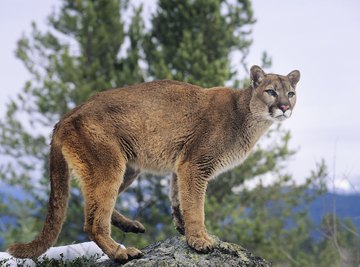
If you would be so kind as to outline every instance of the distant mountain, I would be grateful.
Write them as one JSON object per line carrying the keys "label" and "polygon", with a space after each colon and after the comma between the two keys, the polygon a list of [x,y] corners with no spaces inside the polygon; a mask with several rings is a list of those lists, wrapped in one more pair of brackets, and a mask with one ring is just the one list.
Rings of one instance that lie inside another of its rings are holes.
{"label": "distant mountain", "polygon": [[5,204],[8,204],[9,202],[9,197],[10,197],[17,200],[23,201],[31,198],[30,194],[26,193],[21,187],[5,185],[0,182],[0,201]]}
{"label": "distant mountain", "polygon": [[310,218],[314,223],[319,224],[322,218],[325,214],[332,213],[335,211],[336,215],[340,218],[350,218],[360,232],[360,194],[345,194],[331,193],[327,193],[317,198],[313,203],[311,203],[309,212]]}
{"label": "distant mountain", "polygon": [[[314,224],[319,225],[322,219],[325,214],[331,213],[335,210],[337,216],[341,219],[346,218],[350,218],[360,233],[360,194],[345,194],[331,193],[327,193],[319,197],[310,204],[309,212],[309,216],[311,220]],[[2,185],[0,183],[0,202],[4,204],[8,204],[10,202],[6,196],[10,196],[17,199],[22,200],[26,200],[31,198],[29,194],[25,193],[21,188]],[[0,215],[0,220],[2,223],[0,227],[7,223],[17,223],[13,218],[6,217]],[[318,237],[316,233],[313,235],[316,239]],[[0,242],[1,245],[1,239]]]}
{"label": "distant mountain", "polygon": [[[321,222],[321,218],[327,213],[331,213],[335,210],[338,217],[341,218],[349,217],[357,227],[360,231],[360,194],[348,194],[330,193],[326,193],[323,195],[318,197],[315,201],[311,203],[309,211],[310,218],[314,223],[318,224]],[[32,197],[21,189],[23,188],[14,186],[2,185],[0,183],[0,201],[5,204],[8,204],[8,198],[5,196],[10,196],[16,199],[21,200],[26,200]]]}

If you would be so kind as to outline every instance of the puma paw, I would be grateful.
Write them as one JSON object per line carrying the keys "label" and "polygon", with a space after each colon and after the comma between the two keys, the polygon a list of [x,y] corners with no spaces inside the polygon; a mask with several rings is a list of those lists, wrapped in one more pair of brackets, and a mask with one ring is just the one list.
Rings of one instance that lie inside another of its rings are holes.
{"label": "puma paw", "polygon": [[127,225],[124,231],[126,232],[139,233],[143,233],[145,232],[145,228],[139,221],[135,220],[134,220],[128,225]]}
{"label": "puma paw", "polygon": [[121,248],[116,251],[113,257],[113,260],[117,261],[115,262],[123,263],[127,262],[133,259],[141,258],[143,255],[143,253],[139,250],[134,247],[129,247],[127,248]]}
{"label": "puma paw", "polygon": [[145,232],[145,228],[139,221],[135,220],[131,220],[127,221],[112,221],[112,224],[116,227],[120,229],[125,232],[139,233],[143,233]]}
{"label": "puma paw", "polygon": [[213,250],[214,246],[214,241],[206,234],[199,234],[195,235],[192,235],[188,237],[187,236],[187,241],[188,245],[194,249],[199,252],[206,253],[207,253]]}
{"label": "puma paw", "polygon": [[183,225],[180,225],[179,227],[179,225],[175,223],[175,227],[178,232],[182,235],[185,235],[185,229]]}
{"label": "puma paw", "polygon": [[139,258],[143,257],[143,253],[141,251],[134,247],[128,247],[127,249],[126,247],[126,252],[130,260],[133,259]]}

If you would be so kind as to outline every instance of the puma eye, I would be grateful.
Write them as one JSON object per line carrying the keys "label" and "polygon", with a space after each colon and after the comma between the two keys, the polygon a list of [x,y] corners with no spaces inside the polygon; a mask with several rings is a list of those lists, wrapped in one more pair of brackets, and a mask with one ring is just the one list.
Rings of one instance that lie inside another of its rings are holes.
{"label": "puma eye", "polygon": [[264,91],[266,92],[271,96],[276,97],[277,96],[277,92],[276,94],[275,90],[271,89],[268,89]]}
{"label": "puma eye", "polygon": [[291,98],[296,95],[295,94],[294,92],[289,92],[288,94],[288,98]]}

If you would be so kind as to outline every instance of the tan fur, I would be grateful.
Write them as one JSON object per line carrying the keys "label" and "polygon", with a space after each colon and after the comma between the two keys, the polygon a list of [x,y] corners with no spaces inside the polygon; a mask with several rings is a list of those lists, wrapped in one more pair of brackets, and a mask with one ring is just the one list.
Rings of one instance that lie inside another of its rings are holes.
{"label": "tan fur", "polygon": [[101,92],[67,114],[54,128],[50,158],[51,192],[47,217],[42,231],[36,239],[28,244],[18,244],[10,247],[9,252],[16,257],[35,257],[41,254],[56,241],[64,219],[69,191],[69,169],[79,178],[85,201],[85,222],[84,229],[89,235],[110,258],[123,262],[141,256],[141,252],[135,248],[122,248],[110,237],[110,223],[125,231],[144,232],[145,228],[140,222],[131,220],[114,210],[117,195],[127,188],[138,176],[143,171],[158,173],[173,173],[171,187],[171,195],[175,225],[181,234],[185,234],[188,244],[197,251],[206,252],[212,249],[213,242],[205,230],[204,200],[207,184],[211,178],[238,165],[243,161],[257,141],[267,130],[274,121],[280,121],[290,116],[296,101],[296,95],[290,98],[289,92],[295,93],[295,87],[301,75],[297,70],[286,76],[264,73],[260,67],[254,65],[251,69],[251,88],[240,90],[221,87],[206,89],[189,84],[175,81],[157,81]]}

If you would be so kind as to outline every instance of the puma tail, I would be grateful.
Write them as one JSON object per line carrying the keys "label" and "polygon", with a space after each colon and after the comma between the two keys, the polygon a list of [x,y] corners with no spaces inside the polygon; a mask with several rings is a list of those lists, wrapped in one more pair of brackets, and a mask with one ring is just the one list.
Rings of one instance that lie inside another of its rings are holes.
{"label": "puma tail", "polygon": [[32,242],[24,244],[14,244],[8,248],[8,252],[13,256],[17,258],[36,258],[42,254],[55,243],[61,230],[65,218],[69,196],[69,179],[70,181],[68,166],[61,151],[61,146],[55,142],[53,137],[50,153],[50,177],[51,189],[47,214],[42,231],[39,234]]}

